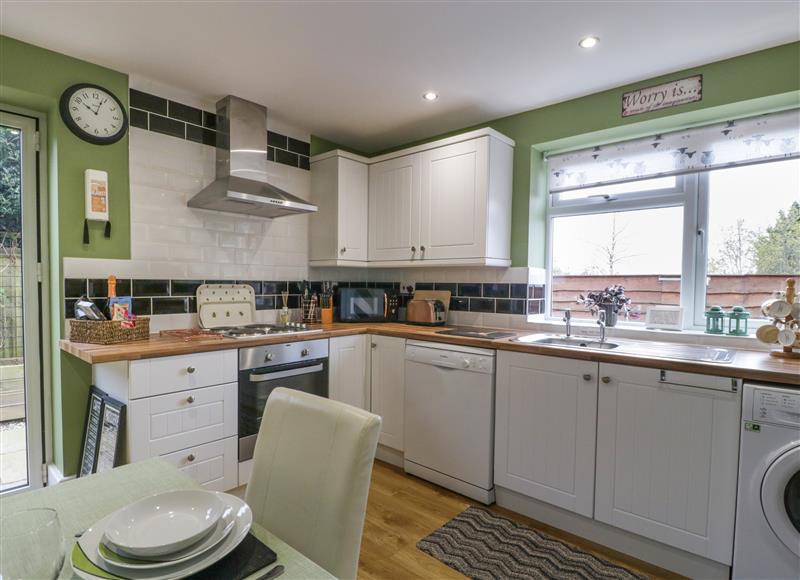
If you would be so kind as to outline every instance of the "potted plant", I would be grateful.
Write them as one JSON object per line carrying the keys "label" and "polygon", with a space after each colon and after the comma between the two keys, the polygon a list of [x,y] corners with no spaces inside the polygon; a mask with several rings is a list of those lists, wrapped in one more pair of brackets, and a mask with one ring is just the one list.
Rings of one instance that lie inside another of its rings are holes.
{"label": "potted plant", "polygon": [[612,285],[601,291],[586,292],[586,296],[580,293],[576,303],[586,306],[593,315],[597,315],[600,310],[605,311],[605,322],[606,326],[611,327],[615,326],[617,322],[619,313],[623,312],[627,320],[631,311],[631,299],[625,295],[625,288],[621,285]]}

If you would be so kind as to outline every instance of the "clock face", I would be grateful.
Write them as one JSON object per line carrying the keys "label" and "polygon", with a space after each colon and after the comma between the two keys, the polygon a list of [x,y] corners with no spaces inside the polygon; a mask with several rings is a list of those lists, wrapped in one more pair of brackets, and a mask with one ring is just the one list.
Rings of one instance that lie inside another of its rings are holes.
{"label": "clock face", "polygon": [[64,121],[74,133],[86,141],[97,144],[109,144],[118,141],[125,133],[127,129],[127,118],[124,108],[118,99],[110,92],[98,86],[85,84],[72,86],[63,93],[61,100],[61,114]]}

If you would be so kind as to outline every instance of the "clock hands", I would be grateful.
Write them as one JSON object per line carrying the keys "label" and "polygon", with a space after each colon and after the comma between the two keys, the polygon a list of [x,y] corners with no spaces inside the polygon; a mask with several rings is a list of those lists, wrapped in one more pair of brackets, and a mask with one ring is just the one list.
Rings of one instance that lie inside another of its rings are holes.
{"label": "clock hands", "polygon": [[109,99],[104,99],[104,100],[100,102],[95,110],[93,110],[93,114],[98,115],[100,109],[108,100]]}

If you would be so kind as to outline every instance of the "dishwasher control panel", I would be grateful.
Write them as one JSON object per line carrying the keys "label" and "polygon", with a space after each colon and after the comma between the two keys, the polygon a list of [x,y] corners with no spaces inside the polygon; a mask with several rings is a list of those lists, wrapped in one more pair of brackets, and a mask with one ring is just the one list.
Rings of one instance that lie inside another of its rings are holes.
{"label": "dishwasher control panel", "polygon": [[435,343],[424,343],[424,346],[419,343],[407,345],[405,356],[406,360],[438,367],[455,369],[490,374],[494,372],[494,351],[482,349],[473,349],[463,348],[455,351],[451,345],[439,345]]}

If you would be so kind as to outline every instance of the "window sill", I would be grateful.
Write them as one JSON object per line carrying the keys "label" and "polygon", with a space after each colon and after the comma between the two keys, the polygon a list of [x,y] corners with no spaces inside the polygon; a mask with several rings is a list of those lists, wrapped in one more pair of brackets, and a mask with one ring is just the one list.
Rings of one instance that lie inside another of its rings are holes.
{"label": "window sill", "polygon": [[[766,351],[771,350],[769,346],[758,341],[754,334],[743,336],[719,335],[712,335],[696,329],[686,329],[679,331],[652,329],[645,328],[643,324],[620,322],[617,326],[606,328],[606,336],[659,342],[668,342],[753,350]],[[528,316],[525,328],[535,331],[562,334],[564,333],[565,325],[563,321],[539,315]],[[599,328],[595,321],[572,320],[572,335],[587,336],[599,336]]]}

